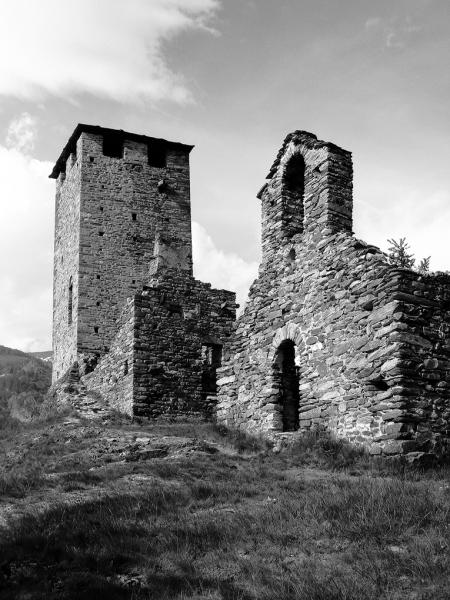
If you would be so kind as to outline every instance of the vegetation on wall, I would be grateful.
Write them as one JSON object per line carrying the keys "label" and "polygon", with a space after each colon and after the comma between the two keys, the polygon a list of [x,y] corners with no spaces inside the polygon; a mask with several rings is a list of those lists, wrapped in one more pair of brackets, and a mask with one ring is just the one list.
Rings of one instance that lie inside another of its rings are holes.
{"label": "vegetation on wall", "polygon": [[397,241],[394,239],[388,239],[388,241],[391,245],[388,249],[388,255],[390,263],[402,268],[413,269],[417,270],[420,274],[427,274],[430,270],[430,261],[431,257],[422,258],[416,268],[415,266],[416,261],[414,254],[410,253],[410,247],[404,236]]}

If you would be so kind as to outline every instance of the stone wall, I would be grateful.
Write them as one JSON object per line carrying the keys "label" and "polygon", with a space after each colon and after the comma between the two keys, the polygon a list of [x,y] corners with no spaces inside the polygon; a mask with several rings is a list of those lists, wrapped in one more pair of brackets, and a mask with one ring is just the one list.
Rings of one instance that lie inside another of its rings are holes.
{"label": "stone wall", "polygon": [[[99,393],[110,407],[124,414],[133,416],[133,397],[134,345],[135,309],[134,298],[128,298],[117,321],[117,332],[110,346],[109,352],[102,357],[93,371],[83,375],[81,379],[89,391]],[[83,356],[80,355],[80,364],[82,371],[84,363]],[[89,366],[89,354],[87,363]]]}
{"label": "stone wall", "polygon": [[[425,276],[393,267],[379,249],[355,239],[349,230],[351,221],[351,161],[349,154],[306,134],[297,132],[288,137],[269,175],[270,180],[261,191],[263,222],[263,258],[258,277],[251,288],[248,302],[237,324],[223,367],[219,370],[217,420],[226,426],[254,432],[275,432],[324,428],[367,447],[372,453],[441,452],[448,442],[449,390],[449,311],[450,277],[442,275]],[[285,189],[290,159],[300,153],[304,160],[304,188]],[[294,234],[289,225],[299,212],[304,217]]]}
{"label": "stone wall", "polygon": [[402,376],[403,389],[399,392],[402,399],[399,408],[405,412],[398,418],[399,437],[413,440],[407,447],[444,454],[450,452],[450,274],[438,273],[422,276],[407,270],[401,270],[396,273],[398,289],[394,296],[402,308],[401,322],[395,337],[402,346],[401,362],[397,368]]}
{"label": "stone wall", "polygon": [[162,414],[180,415],[211,414],[216,400],[215,372],[222,359],[222,347],[229,339],[235,319],[235,293],[224,290],[217,290],[206,284],[173,270],[165,270],[163,275],[152,282],[152,287],[145,287],[143,292],[135,297],[136,315],[134,349],[134,414],[139,416],[156,417]]}
{"label": "stone wall", "polygon": [[[80,140],[77,145],[78,151],[72,153],[68,156],[64,171],[59,172],[56,183],[55,216],[53,310],[53,382],[65,373],[77,359],[78,298],[79,280],[78,266],[79,262],[80,231],[79,227],[80,217],[81,176],[79,162],[76,158],[79,154]],[[72,310],[69,312],[69,294],[72,295]]]}
{"label": "stone wall", "polygon": [[[134,416],[154,418],[163,415],[207,416],[212,413],[216,400],[216,368],[220,365],[223,345],[228,341],[235,318],[235,293],[216,289],[176,270],[165,270],[164,275],[153,279],[143,291],[128,299],[120,317],[116,323],[117,333],[107,354],[102,357],[93,371],[82,377],[82,382],[90,392],[97,392],[113,408],[120,412]],[[83,358],[82,354],[79,361],[81,371],[85,370]]]}

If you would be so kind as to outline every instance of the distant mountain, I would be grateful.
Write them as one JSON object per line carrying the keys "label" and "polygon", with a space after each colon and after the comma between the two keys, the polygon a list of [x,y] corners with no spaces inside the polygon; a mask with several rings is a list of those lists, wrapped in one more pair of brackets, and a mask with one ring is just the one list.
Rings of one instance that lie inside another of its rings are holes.
{"label": "distant mountain", "polygon": [[53,353],[50,349],[49,351],[33,352],[29,352],[28,354],[33,357],[38,358],[44,361],[52,363],[53,357]]}
{"label": "distant mountain", "polygon": [[[36,413],[51,382],[51,363],[42,358],[36,357],[36,354],[32,355],[0,345],[0,419],[7,417],[12,417],[23,421],[28,420]],[[37,354],[49,356],[48,352],[37,353]]]}

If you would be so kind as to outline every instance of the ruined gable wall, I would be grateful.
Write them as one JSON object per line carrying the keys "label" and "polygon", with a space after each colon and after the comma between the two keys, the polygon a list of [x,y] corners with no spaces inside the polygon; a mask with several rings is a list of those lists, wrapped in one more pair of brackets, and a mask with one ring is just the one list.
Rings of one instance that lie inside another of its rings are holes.
{"label": "ruined gable wall", "polygon": [[[82,188],[80,238],[80,276],[78,334],[78,352],[104,355],[116,333],[116,322],[125,299],[140,290],[149,280],[153,257],[157,222],[161,221],[166,235],[172,235],[184,249],[183,267],[191,271],[191,245],[188,154],[174,147],[167,147],[167,167],[159,168],[148,165],[147,144],[124,139],[123,158],[116,158],[103,155],[103,135],[82,132]],[[167,183],[164,191],[158,190],[158,183],[163,178]]]}
{"label": "ruined gable wall", "polygon": [[[80,198],[81,178],[79,161],[73,153],[67,161],[66,172],[60,173],[56,183],[55,216],[53,308],[53,369],[52,378],[54,382],[66,372],[76,360],[78,319],[77,314],[79,278],[78,279],[79,248]],[[69,322],[69,285],[71,279],[72,281],[72,323]]]}
{"label": "ruined gable wall", "polygon": [[[252,431],[281,431],[282,425],[279,384],[274,373],[274,361],[277,348],[284,339],[292,339],[298,347],[300,370],[300,429],[306,430],[323,426],[346,438],[363,444],[374,452],[396,453],[418,449],[418,432],[431,429],[425,413],[432,410],[425,393],[421,399],[417,395],[417,383],[410,382],[415,395],[407,392],[407,377],[417,370],[419,364],[441,367],[434,385],[442,403],[449,402],[448,390],[449,376],[442,346],[437,354],[433,340],[442,316],[442,308],[436,307],[436,323],[431,333],[423,323],[429,319],[424,312],[415,330],[407,316],[411,310],[401,293],[406,288],[418,300],[416,306],[421,306],[417,291],[423,295],[423,283],[417,274],[405,275],[389,265],[377,249],[362,243],[345,233],[306,236],[294,244],[297,259],[292,263],[285,248],[278,251],[277,258],[263,268],[250,293],[249,301],[237,325],[236,333],[229,351],[230,358],[220,371],[217,421],[225,425]],[[427,295],[433,296],[434,288],[429,285]],[[442,431],[443,409],[438,420]],[[423,404],[428,402],[428,408],[424,411]]]}
{"label": "ruined gable wall", "polygon": [[[352,162],[350,153],[307,132],[295,131],[287,136],[258,196],[262,204],[262,264],[229,350],[229,359],[220,371],[217,417],[219,423],[252,431],[274,431],[325,427],[344,437],[363,444],[374,453],[394,454],[438,447],[440,437],[448,436],[445,425],[449,402],[448,337],[448,277],[421,277],[416,273],[394,268],[379,250],[352,237]],[[289,403],[289,417],[281,402]],[[290,353],[290,363],[284,364],[286,352]],[[294,349],[296,353],[296,369],[293,360]],[[299,408],[294,407],[299,396]]]}
{"label": "ruined gable wall", "polygon": [[139,416],[154,417],[165,414],[177,415],[209,415],[216,399],[207,399],[202,392],[202,376],[204,369],[201,346],[210,343],[223,343],[230,337],[235,318],[235,294],[229,291],[212,289],[210,285],[181,274],[173,270],[167,270],[161,278],[135,298],[136,312],[134,350],[134,414]]}

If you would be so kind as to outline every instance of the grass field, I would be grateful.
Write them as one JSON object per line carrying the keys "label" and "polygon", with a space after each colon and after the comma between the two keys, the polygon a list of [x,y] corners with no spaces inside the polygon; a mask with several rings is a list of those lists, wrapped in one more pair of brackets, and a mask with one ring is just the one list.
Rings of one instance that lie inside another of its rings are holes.
{"label": "grass field", "polygon": [[303,437],[288,450],[275,453],[266,443],[241,436],[229,437],[207,424],[136,425],[131,423],[95,425],[67,417],[60,421],[5,430],[1,438],[0,505],[0,598],[34,599],[199,599],[252,600],[257,599],[354,600],[391,599],[444,600],[450,596],[449,574],[450,534],[449,522],[450,492],[448,469],[408,470],[394,464],[373,464],[360,452],[326,437]]}

